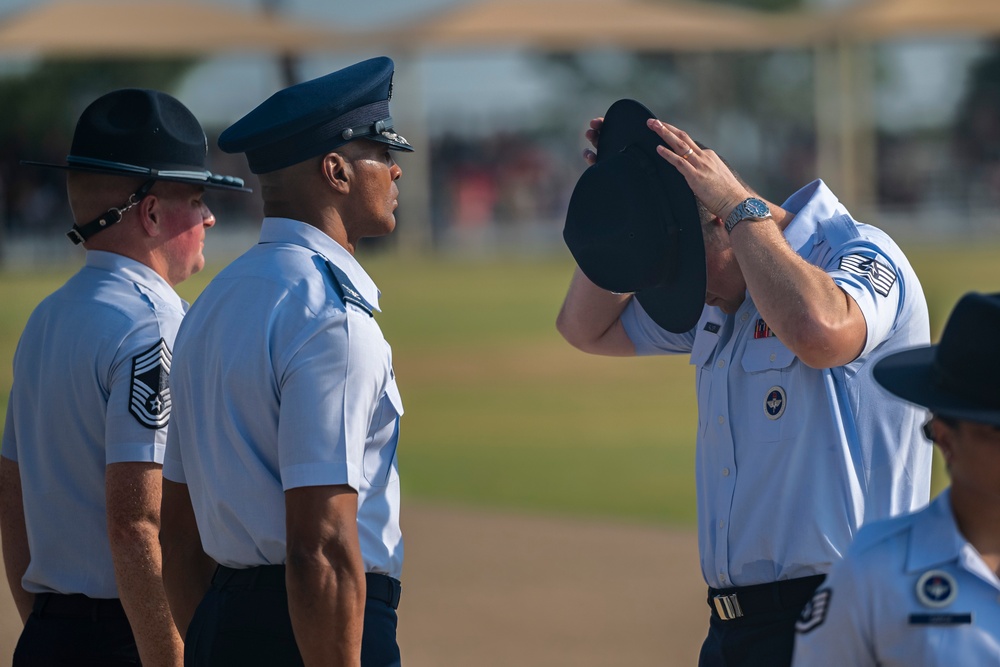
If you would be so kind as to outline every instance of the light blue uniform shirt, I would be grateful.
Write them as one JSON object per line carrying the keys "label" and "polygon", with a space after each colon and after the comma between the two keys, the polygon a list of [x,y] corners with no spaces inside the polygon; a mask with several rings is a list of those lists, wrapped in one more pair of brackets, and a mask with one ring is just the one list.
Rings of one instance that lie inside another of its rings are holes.
{"label": "light blue uniform shirt", "polygon": [[920,512],[864,526],[842,562],[838,563],[804,611],[797,628],[794,664],[801,667],[850,665],[856,667],[986,666],[1000,664],[1000,579],[959,532],[950,505],[948,489]]}
{"label": "light blue uniform shirt", "polygon": [[783,234],[792,248],[808,262],[823,269],[859,306],[867,323],[867,342],[859,358],[843,366],[819,371],[804,364],[768,330],[749,294],[733,316],[707,305],[694,331],[675,335],[657,326],[633,299],[621,319],[639,355],[689,353],[697,374],[698,423],[696,465],[700,558],[705,581],[714,588],[751,585],[824,573],[842,557],[861,523],[915,510],[928,501],[932,450],[919,431],[925,412],[896,399],[877,386],[870,373],[875,361],[886,353],[929,344],[928,312],[919,281],[898,246],[881,230],[855,222],[823,182],[816,181],[791,196],[782,207],[796,215]]}
{"label": "light blue uniform shirt", "polygon": [[14,359],[14,377],[3,437],[2,456],[18,463],[31,561],[21,582],[28,592],[80,593],[96,598],[118,598],[108,535],[105,496],[105,466],[116,462],[162,462],[170,411],[169,374],[171,346],[187,306],[164,279],[147,266],[117,254],[89,250],[84,268],[35,308],[22,334]]}
{"label": "light blue uniform shirt", "polygon": [[399,578],[404,550],[399,525],[399,483],[396,455],[402,406],[392,367],[391,350],[371,312],[378,306],[379,290],[350,253],[315,227],[289,219],[265,218],[259,243],[221,272],[194,303],[178,335],[171,381],[175,410],[163,471],[167,479],[188,485],[204,551],[222,565],[239,568],[286,562],[285,491],[295,487],[347,484],[358,492],[358,530],[365,569]]}

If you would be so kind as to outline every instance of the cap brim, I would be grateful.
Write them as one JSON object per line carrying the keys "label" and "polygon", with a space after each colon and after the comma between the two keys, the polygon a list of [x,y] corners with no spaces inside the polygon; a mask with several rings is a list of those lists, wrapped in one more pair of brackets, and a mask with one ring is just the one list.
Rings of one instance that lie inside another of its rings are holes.
{"label": "cap brim", "polygon": [[67,171],[74,171],[94,173],[116,176],[184,183],[203,186],[207,188],[214,189],[252,193],[253,189],[243,186],[217,182],[207,179],[176,177],[144,174],[131,171],[111,169],[91,166],[60,164],[47,163],[25,160],[21,160],[20,165],[57,169]]}
{"label": "cap brim", "polygon": [[991,407],[974,405],[967,397],[959,397],[940,388],[932,370],[935,362],[938,345],[901,351],[887,356],[877,362],[873,369],[873,375],[876,381],[888,391],[900,398],[923,407],[934,413],[958,419],[1000,426],[1000,410]]}

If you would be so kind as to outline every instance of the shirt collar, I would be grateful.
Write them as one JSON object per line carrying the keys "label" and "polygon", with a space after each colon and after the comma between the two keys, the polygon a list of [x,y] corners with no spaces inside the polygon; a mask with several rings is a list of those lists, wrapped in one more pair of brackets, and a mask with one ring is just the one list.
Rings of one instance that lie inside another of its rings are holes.
{"label": "shirt collar", "polygon": [[968,543],[960,533],[954,520],[950,504],[950,489],[946,489],[923,511],[919,519],[911,528],[906,568],[910,572],[922,571],[929,568],[958,560]]}
{"label": "shirt collar", "polygon": [[373,281],[353,256],[342,246],[316,227],[303,222],[287,218],[265,217],[262,224],[259,243],[289,243],[307,248],[319,254],[334,264],[346,274],[354,287],[373,308],[381,313],[378,303],[381,293]]}
{"label": "shirt collar", "polygon": [[85,264],[89,268],[111,272],[121,276],[127,280],[142,285],[156,294],[166,302],[182,311],[186,312],[188,304],[181,298],[167,281],[150,267],[138,261],[120,254],[105,251],[93,250],[87,250]]}
{"label": "shirt collar", "polygon": [[819,222],[848,213],[836,196],[825,184],[822,180],[817,179],[790,196],[782,206],[783,209],[793,214],[794,218],[784,231],[784,236],[792,248],[801,256],[807,257],[815,242]]}

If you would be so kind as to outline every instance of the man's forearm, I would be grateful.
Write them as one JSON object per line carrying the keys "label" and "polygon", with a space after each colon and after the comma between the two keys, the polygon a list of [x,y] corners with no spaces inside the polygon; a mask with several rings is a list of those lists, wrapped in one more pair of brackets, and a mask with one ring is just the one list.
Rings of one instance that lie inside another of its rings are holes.
{"label": "man's forearm", "polygon": [[197,608],[208,589],[217,564],[213,559],[204,553],[187,485],[163,479],[160,518],[160,546],[163,562],[163,581],[173,620],[182,638],[186,636],[191,621]]}
{"label": "man's forearm", "polygon": [[833,367],[852,361],[863,349],[867,331],[857,306],[822,269],[808,263],[791,249],[774,220],[767,219],[760,221],[743,221],[732,230],[731,242],[749,291],[761,315],[786,346],[808,365],[819,368]]}
{"label": "man's forearm", "polygon": [[182,639],[186,636],[191,621],[198,606],[203,599],[211,584],[211,579],[218,564],[202,552],[200,546],[195,550],[188,549],[184,554],[178,548],[164,549],[163,582],[173,621]]}
{"label": "man's forearm", "polygon": [[153,522],[139,522],[126,527],[109,527],[112,554],[120,598],[132,628],[143,665],[178,666],[182,664],[183,652],[183,643],[171,616],[163,585],[160,553],[158,539],[159,526]]}
{"label": "man's forearm", "polygon": [[289,558],[286,575],[289,609],[296,641],[306,666],[359,667],[366,589],[363,567],[359,553],[357,558],[338,559],[338,565],[334,565],[320,553],[314,558]]}
{"label": "man's forearm", "polygon": [[0,457],[0,536],[2,536],[2,546],[5,571],[12,597],[22,622],[25,623],[31,612],[35,596],[24,589],[22,583],[23,576],[30,562],[30,552],[28,544],[24,514],[22,492],[18,464],[6,458]]}

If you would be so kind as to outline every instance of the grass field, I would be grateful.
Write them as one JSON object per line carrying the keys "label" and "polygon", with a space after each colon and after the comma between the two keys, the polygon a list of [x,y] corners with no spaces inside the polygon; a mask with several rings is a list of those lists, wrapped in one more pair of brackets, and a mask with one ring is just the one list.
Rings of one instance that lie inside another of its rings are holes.
{"label": "grass field", "polygon": [[[692,371],[685,358],[605,359],[581,354],[562,342],[552,324],[571,274],[571,261],[564,256],[541,260],[421,258],[382,255],[361,259],[383,292],[380,324],[393,347],[394,363],[406,410],[399,456],[405,495],[470,504],[690,525],[694,519],[694,432],[697,421]],[[1000,291],[999,245],[906,247],[927,294],[935,341],[953,304],[966,290]],[[32,307],[76,270],[75,266],[41,272],[0,274],[0,410],[5,411],[11,383],[11,359],[20,333]],[[211,268],[180,286],[182,296],[193,301],[213,272]],[[939,488],[946,480],[939,472],[934,483]]]}

